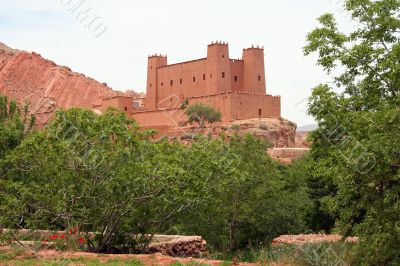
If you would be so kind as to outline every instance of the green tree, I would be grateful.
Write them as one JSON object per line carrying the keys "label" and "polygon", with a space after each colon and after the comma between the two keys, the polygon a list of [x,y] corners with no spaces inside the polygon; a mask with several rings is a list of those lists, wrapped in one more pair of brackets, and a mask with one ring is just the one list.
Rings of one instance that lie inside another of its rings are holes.
{"label": "green tree", "polygon": [[35,123],[35,117],[29,115],[28,110],[28,106],[25,106],[22,110],[14,100],[9,101],[8,98],[0,95],[0,160],[5,157],[7,153],[17,147],[27,133],[28,134],[32,129]]}
{"label": "green tree", "polygon": [[221,113],[214,109],[213,107],[205,105],[201,103],[198,103],[193,105],[189,106],[185,112],[187,114],[188,118],[188,122],[191,124],[196,123],[200,126],[202,127],[207,123],[213,124],[213,123],[221,121]]}
{"label": "green tree", "polygon": [[321,25],[307,36],[308,44],[304,50],[306,55],[316,52],[319,56],[318,62],[328,73],[339,72],[334,78],[334,83],[343,93],[337,93],[326,83],[315,88],[310,99],[309,111],[319,123],[319,127],[312,135],[312,155],[316,162],[311,175],[325,179],[327,184],[333,183],[336,188],[322,197],[319,202],[333,215],[338,217],[337,227],[345,234],[355,233],[362,237],[357,256],[361,264],[378,265],[396,265],[400,263],[400,226],[398,218],[400,214],[400,155],[400,141],[398,136],[400,128],[400,2],[396,0],[345,0],[344,8],[355,22],[356,27],[353,32],[346,34],[340,31],[332,14],[325,14],[318,19]]}
{"label": "green tree", "polygon": [[196,206],[207,194],[206,185],[210,178],[210,172],[202,172],[196,165],[193,172],[185,163],[188,148],[178,143],[171,143],[167,141],[151,142],[139,131],[135,122],[116,110],[111,110],[100,116],[88,110],[71,109],[67,111],[59,111],[51,124],[42,131],[36,133],[25,139],[0,165],[0,189],[4,198],[0,205],[1,225],[13,228],[64,230],[77,225],[83,232],[96,232],[96,239],[90,243],[90,249],[99,252],[135,252],[139,247],[132,236],[151,232],[156,228],[179,213]]}
{"label": "green tree", "polygon": [[181,218],[176,232],[202,235],[213,248],[220,250],[234,250],[251,246],[268,245],[273,238],[281,234],[304,232],[305,228],[304,218],[306,206],[310,205],[305,188],[305,184],[285,167],[273,162],[265,152],[268,146],[265,142],[250,135],[242,136],[235,135],[229,141],[223,136],[215,141],[201,140],[193,143],[192,151],[196,153],[200,150],[205,150],[207,155],[203,154],[202,158],[208,157],[212,163],[210,167],[215,177],[209,186],[211,196],[199,208]]}

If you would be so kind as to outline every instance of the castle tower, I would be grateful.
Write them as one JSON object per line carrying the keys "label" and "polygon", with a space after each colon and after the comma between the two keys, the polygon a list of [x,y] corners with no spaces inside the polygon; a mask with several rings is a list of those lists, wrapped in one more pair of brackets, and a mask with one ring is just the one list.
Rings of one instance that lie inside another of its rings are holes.
{"label": "castle tower", "polygon": [[148,109],[156,109],[158,104],[158,81],[157,68],[162,66],[166,66],[167,64],[167,58],[166,56],[158,55],[148,56],[147,82],[146,95],[145,108]]}
{"label": "castle tower", "polygon": [[251,47],[253,48],[244,49],[243,52],[244,70],[244,74],[243,91],[255,93],[265,94],[266,92],[265,68],[264,63],[264,49],[257,47]]}
{"label": "castle tower", "polygon": [[231,76],[230,65],[229,48],[228,43],[216,42],[208,45],[207,59],[207,71],[209,74],[207,85],[207,92],[204,94],[214,94],[232,90],[231,89]]}

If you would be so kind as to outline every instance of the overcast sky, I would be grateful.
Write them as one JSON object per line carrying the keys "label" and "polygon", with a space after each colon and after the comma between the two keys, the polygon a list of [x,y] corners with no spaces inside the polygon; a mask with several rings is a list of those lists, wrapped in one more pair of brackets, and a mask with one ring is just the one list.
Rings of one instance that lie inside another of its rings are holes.
{"label": "overcast sky", "polygon": [[316,18],[327,11],[336,14],[340,23],[346,28],[350,23],[341,5],[341,0],[210,0],[195,1],[187,0],[154,0],[150,1],[110,0],[1,0],[0,19],[0,41],[13,48],[37,52],[61,65],[69,66],[73,71],[83,73],[118,90],[132,89],[141,92],[145,92],[147,58],[149,54],[160,53],[168,55],[168,62],[172,63],[206,57],[207,44],[217,40],[229,42],[231,58],[240,58],[243,50],[253,44],[265,47],[265,55],[267,86],[267,93],[282,96],[282,115],[300,125],[312,124],[314,120],[306,115],[306,99],[311,93],[311,89],[320,83],[330,80],[320,68],[315,65],[316,57],[304,57],[302,51],[307,33],[317,26]]}

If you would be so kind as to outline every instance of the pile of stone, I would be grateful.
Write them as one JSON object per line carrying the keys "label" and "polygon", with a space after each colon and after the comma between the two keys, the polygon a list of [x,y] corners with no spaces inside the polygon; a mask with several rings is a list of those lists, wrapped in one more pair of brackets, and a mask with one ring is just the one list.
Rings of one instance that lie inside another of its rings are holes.
{"label": "pile of stone", "polygon": [[155,235],[152,241],[149,245],[146,251],[147,254],[162,253],[160,254],[176,257],[192,257],[196,258],[203,257],[208,255],[208,251],[206,246],[206,242],[199,236],[173,236],[159,235]]}
{"label": "pile of stone", "polygon": [[287,244],[300,245],[314,243],[332,242],[332,243],[341,241],[343,240],[348,243],[353,243],[358,242],[359,239],[356,237],[349,237],[344,239],[344,237],[340,235],[336,234],[302,234],[298,235],[283,235],[273,239],[272,245],[278,245]]}

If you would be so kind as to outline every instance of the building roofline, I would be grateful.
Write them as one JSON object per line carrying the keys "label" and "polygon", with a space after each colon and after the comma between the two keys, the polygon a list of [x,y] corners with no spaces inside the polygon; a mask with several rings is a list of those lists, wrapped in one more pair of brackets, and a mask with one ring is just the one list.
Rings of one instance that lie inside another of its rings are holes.
{"label": "building roofline", "polygon": [[182,62],[176,63],[163,66],[156,67],[158,68],[156,69],[164,68],[172,66],[180,65],[184,64],[188,64],[193,63],[199,61],[207,60],[207,58],[200,58],[202,59],[198,59]]}

